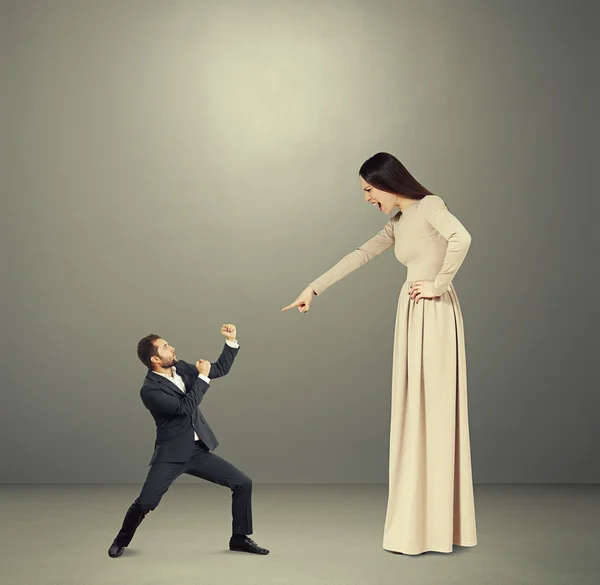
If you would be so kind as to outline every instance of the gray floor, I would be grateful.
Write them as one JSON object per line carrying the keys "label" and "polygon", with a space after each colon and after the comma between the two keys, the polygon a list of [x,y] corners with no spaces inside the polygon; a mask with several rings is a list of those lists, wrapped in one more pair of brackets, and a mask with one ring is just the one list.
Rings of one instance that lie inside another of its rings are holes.
{"label": "gray floor", "polygon": [[385,552],[381,546],[387,489],[379,485],[254,485],[255,540],[272,551],[266,558],[227,551],[230,523],[229,490],[199,481],[197,485],[176,483],[141,526],[133,542],[120,559],[110,559],[106,552],[130,502],[137,496],[138,485],[0,486],[1,548],[0,583],[10,585],[163,585],[167,584],[356,585],[416,584],[423,585],[597,585],[600,581],[600,485],[576,486],[475,486],[479,544],[473,548],[456,548],[452,554],[428,553],[416,557]]}

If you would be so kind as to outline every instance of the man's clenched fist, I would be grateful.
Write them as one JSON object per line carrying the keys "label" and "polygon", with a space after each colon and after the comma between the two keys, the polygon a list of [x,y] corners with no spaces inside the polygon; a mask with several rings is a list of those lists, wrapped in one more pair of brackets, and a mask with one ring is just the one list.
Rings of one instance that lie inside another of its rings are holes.
{"label": "man's clenched fist", "polygon": [[232,341],[236,340],[236,329],[235,325],[231,324],[223,324],[221,328],[221,332],[228,340]]}
{"label": "man's clenched fist", "polygon": [[210,362],[206,360],[201,359],[196,362],[196,368],[198,372],[198,373],[203,375],[208,376],[209,373],[211,368],[211,364]]}

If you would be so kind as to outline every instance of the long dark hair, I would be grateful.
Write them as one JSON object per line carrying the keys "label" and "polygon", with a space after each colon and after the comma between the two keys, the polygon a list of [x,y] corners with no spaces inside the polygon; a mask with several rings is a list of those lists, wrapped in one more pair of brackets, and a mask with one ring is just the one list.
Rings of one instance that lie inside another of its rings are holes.
{"label": "long dark hair", "polygon": [[[381,152],[374,155],[363,163],[359,170],[359,174],[367,183],[380,190],[397,195],[401,195],[410,199],[419,200],[423,198],[427,195],[433,194],[417,181],[397,158],[388,153]],[[400,217],[402,212],[398,212],[391,220],[396,222]]]}

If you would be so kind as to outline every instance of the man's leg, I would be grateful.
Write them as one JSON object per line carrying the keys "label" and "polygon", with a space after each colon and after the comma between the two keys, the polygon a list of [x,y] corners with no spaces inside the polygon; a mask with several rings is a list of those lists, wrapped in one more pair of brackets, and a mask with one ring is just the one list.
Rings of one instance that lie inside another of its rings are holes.
{"label": "man's leg", "polygon": [[267,550],[259,547],[251,539],[247,538],[253,531],[251,500],[252,494],[252,479],[230,463],[211,452],[204,447],[197,447],[192,458],[186,467],[185,473],[201,478],[216,484],[228,487],[232,490],[232,539],[229,544],[231,549],[233,541],[235,549],[258,554],[268,554]]}
{"label": "man's leg", "polygon": [[149,511],[155,510],[161,499],[175,479],[182,473],[185,467],[185,463],[156,463],[151,466],[147,477],[139,496],[127,511],[121,528],[109,550],[109,555],[113,557],[121,556],[123,549],[129,545],[137,528]]}

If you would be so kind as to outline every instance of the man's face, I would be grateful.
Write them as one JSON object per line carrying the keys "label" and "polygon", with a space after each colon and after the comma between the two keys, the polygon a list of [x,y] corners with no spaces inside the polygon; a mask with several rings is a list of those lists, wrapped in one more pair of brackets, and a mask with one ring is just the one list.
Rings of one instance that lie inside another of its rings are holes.
{"label": "man's face", "polygon": [[168,368],[173,366],[178,362],[176,355],[175,349],[165,340],[161,338],[154,341],[154,345],[157,351],[157,355],[152,357],[151,359],[154,364],[159,365],[164,368]]}

